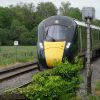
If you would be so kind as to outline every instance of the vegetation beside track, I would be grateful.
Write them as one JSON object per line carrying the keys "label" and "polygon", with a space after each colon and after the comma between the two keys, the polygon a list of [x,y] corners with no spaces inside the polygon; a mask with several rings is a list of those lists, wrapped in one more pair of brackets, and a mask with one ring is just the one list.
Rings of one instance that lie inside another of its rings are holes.
{"label": "vegetation beside track", "polygon": [[79,73],[82,67],[82,64],[80,60],[76,60],[74,64],[69,63],[66,59],[64,63],[60,62],[56,64],[54,68],[49,70],[43,71],[42,72],[37,74],[34,76],[33,77],[33,82],[29,85],[26,87],[19,89],[19,92],[27,97],[31,100],[67,100],[65,99],[70,100],[75,100],[73,99],[76,95],[77,88],[78,90],[79,88],[80,82],[81,80],[80,75]]}
{"label": "vegetation beside track", "polygon": [[33,61],[33,59],[37,57],[36,48],[36,46],[17,46],[19,47],[13,46],[0,46],[0,67],[4,66],[8,66],[9,65],[18,63],[22,62]]}
{"label": "vegetation beside track", "polygon": [[[88,98],[88,100],[100,100],[100,80],[96,82],[95,90],[92,95],[91,94]],[[93,86],[93,88],[94,88],[94,87]]]}
{"label": "vegetation beside track", "polygon": [[96,82],[95,91],[95,95],[99,97],[100,100],[100,80]]}

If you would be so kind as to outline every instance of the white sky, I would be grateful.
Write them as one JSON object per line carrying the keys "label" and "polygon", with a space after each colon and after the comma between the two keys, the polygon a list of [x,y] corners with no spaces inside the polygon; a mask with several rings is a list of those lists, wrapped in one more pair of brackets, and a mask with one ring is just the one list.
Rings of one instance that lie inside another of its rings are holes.
{"label": "white sky", "polygon": [[8,6],[9,5],[18,3],[22,2],[27,3],[32,3],[36,5],[37,3],[41,2],[45,2],[49,1],[54,3],[57,7],[59,7],[61,2],[64,2],[69,1],[70,2],[72,7],[77,7],[81,9],[83,8],[81,7],[92,7],[90,6],[95,7],[96,14],[96,18],[100,19],[100,0],[0,0],[0,6]]}

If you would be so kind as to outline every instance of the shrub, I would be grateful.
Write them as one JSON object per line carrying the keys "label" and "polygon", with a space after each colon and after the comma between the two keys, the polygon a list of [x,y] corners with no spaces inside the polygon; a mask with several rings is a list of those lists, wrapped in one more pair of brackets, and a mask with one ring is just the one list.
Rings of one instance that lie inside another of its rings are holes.
{"label": "shrub", "polygon": [[61,62],[57,63],[53,66],[56,66],[52,69],[47,70],[39,73],[33,76],[33,82],[29,85],[26,87],[19,89],[19,92],[23,94],[31,100],[56,100],[54,99],[60,100],[64,100],[64,96],[67,100],[71,100],[76,94],[76,91],[79,87],[80,81],[80,77],[79,73],[82,67],[82,63],[81,65],[80,60],[76,60],[74,63],[74,64],[69,63],[66,59],[63,63]]}

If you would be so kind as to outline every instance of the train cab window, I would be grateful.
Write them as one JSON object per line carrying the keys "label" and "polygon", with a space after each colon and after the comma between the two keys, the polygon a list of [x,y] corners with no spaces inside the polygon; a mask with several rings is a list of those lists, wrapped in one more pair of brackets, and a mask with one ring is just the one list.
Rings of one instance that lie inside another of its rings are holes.
{"label": "train cab window", "polygon": [[69,33],[70,35],[69,30],[70,27],[63,26],[59,25],[51,25],[53,26],[49,26],[46,28],[45,35],[45,41],[66,41],[68,36]]}

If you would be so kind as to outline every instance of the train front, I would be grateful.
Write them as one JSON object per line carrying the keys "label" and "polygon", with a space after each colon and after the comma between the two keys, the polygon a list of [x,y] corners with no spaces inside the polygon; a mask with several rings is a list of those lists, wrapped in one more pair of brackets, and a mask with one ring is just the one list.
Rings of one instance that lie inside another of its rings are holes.
{"label": "train front", "polygon": [[73,55],[72,51],[73,47],[72,42],[73,44],[73,39],[75,31],[76,24],[75,23],[71,18],[62,16],[53,16],[48,18],[42,22],[40,24],[38,28],[38,38],[37,47],[38,53],[39,65],[40,69],[52,68],[55,62],[63,61],[61,60],[65,57],[69,58],[70,60]]}

